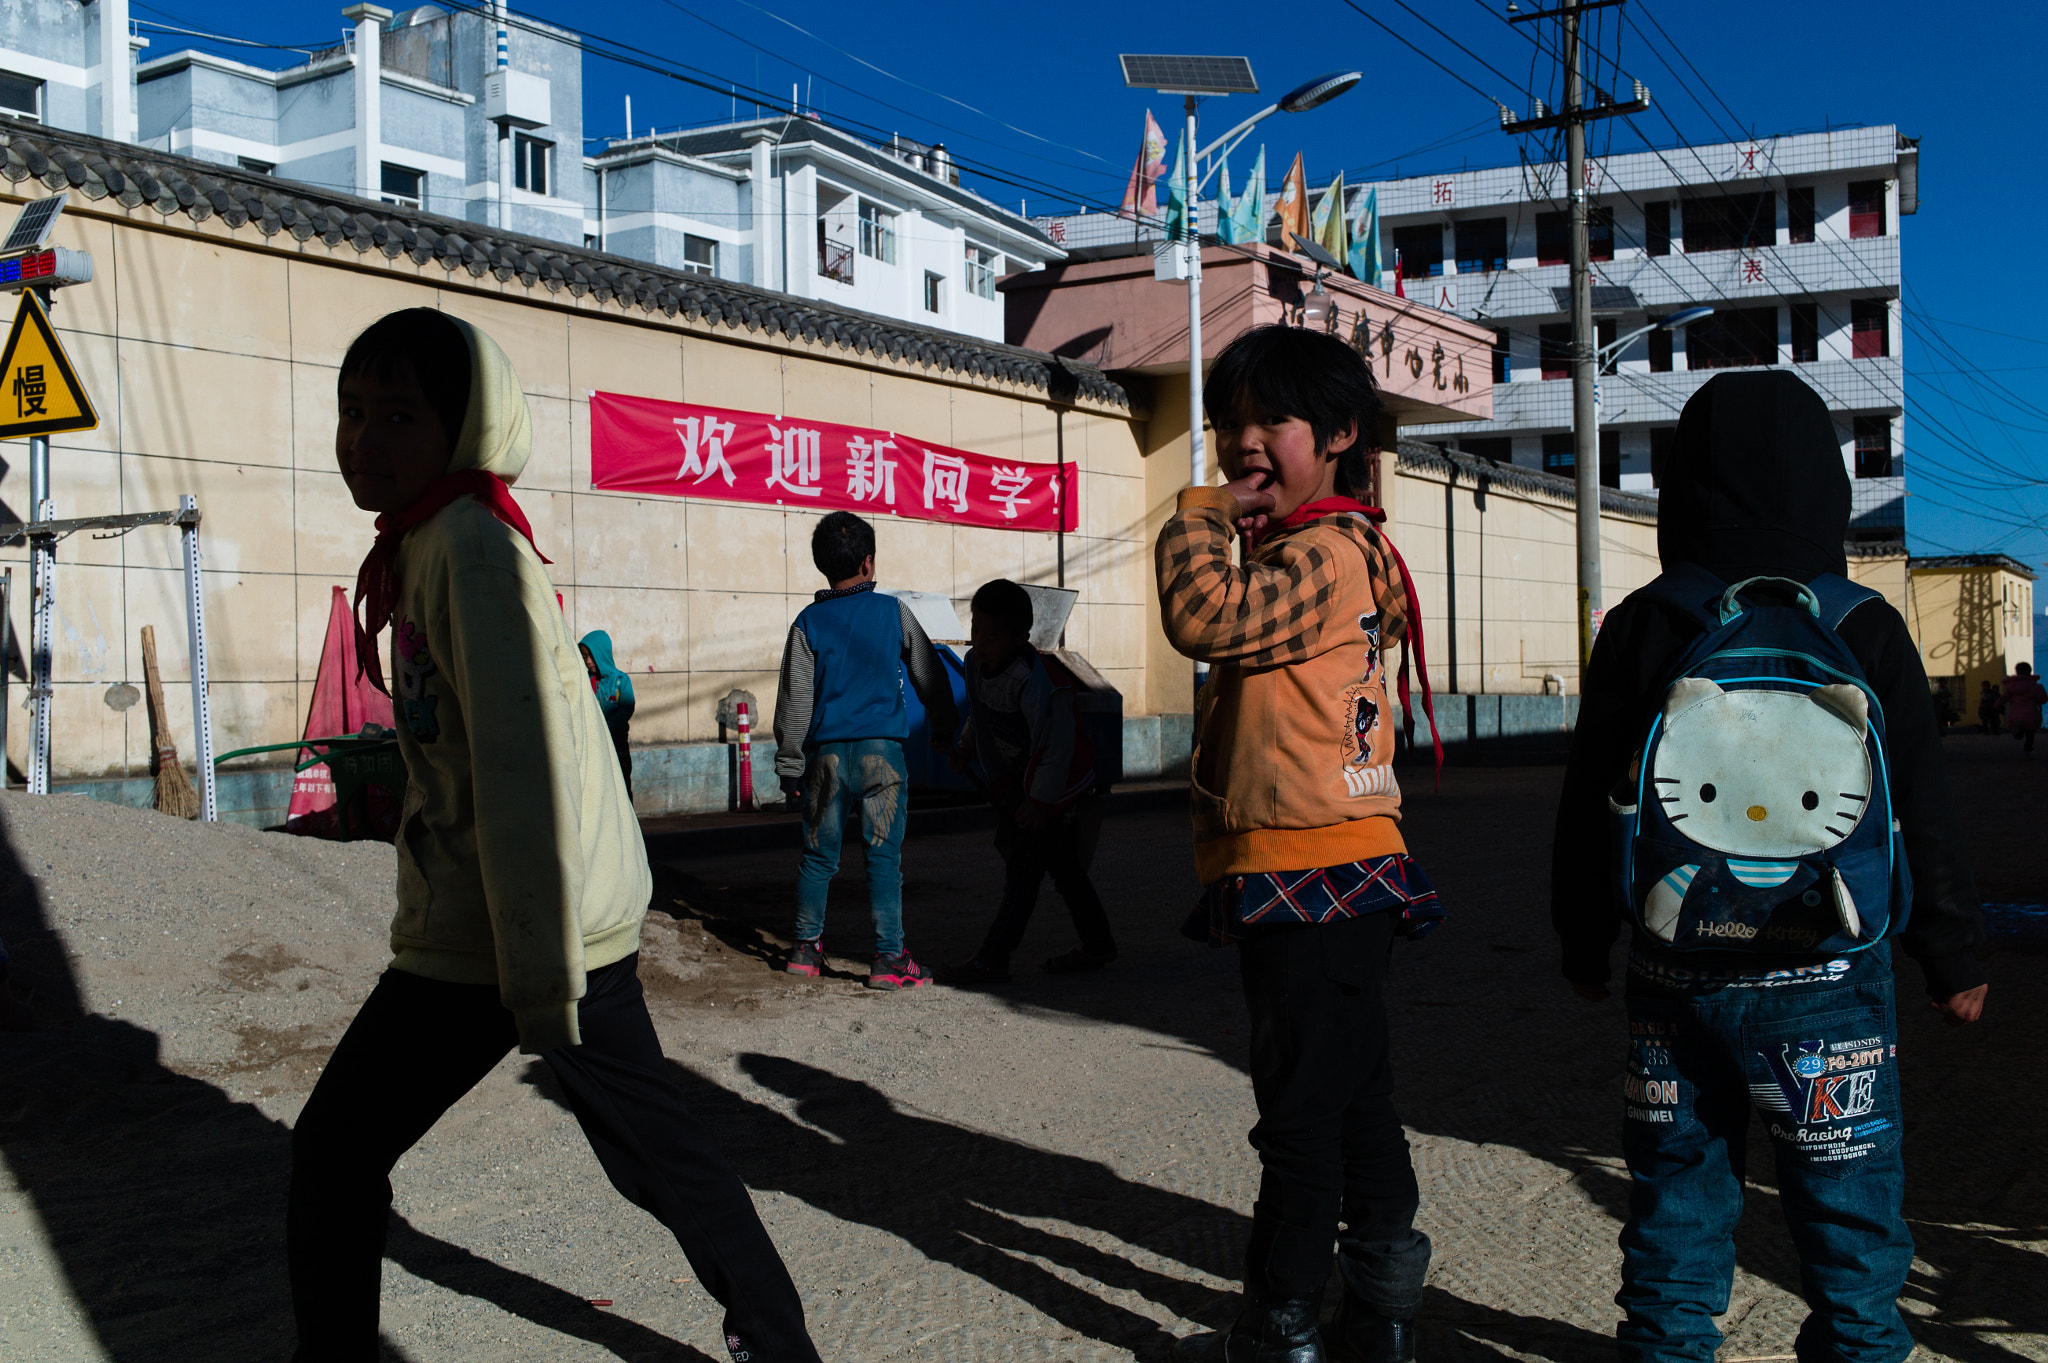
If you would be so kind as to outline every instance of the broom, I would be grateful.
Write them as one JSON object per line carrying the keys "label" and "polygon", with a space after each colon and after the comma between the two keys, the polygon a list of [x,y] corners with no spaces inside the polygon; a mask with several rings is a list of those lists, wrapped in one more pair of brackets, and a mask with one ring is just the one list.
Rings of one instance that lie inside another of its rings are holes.
{"label": "broom", "polygon": [[153,626],[144,626],[141,630],[144,670],[148,697],[155,784],[153,806],[159,812],[182,819],[196,819],[200,811],[200,800],[181,766],[168,723],[163,686],[158,664]]}

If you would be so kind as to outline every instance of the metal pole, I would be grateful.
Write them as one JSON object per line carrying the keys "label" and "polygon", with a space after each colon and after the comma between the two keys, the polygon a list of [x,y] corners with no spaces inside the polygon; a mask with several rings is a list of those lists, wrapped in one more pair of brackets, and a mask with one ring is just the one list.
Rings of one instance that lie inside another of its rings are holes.
{"label": "metal pole", "polygon": [[[1054,485],[1054,507],[1056,524],[1057,586],[1065,588],[1064,520],[1064,501],[1066,474],[1066,462],[1064,458],[1064,409],[1056,409],[1056,473]],[[0,655],[4,655],[4,636],[0,636]],[[0,728],[0,739],[4,739],[4,728]]]}
{"label": "metal pole", "polygon": [[[50,716],[54,573],[54,542],[46,537],[31,537],[32,623],[30,679],[33,714],[27,782],[31,794],[48,794],[49,788],[51,747]],[[54,506],[48,496],[49,474],[47,437],[31,437],[30,448],[31,494],[36,522],[54,520]]]}
{"label": "metal pole", "polygon": [[216,784],[208,693],[204,611],[201,591],[200,556],[196,499],[191,495],[180,495],[181,533],[185,578],[196,756],[202,797],[201,820],[210,822],[218,820]]}
{"label": "metal pole", "polygon": [[1186,132],[1184,243],[1187,258],[1189,313],[1189,366],[1190,473],[1191,487],[1206,485],[1207,475],[1203,426],[1201,300],[1201,255],[1199,226],[1198,179],[1196,168],[1196,98],[1191,94],[1185,98]]}
{"label": "metal pole", "polygon": [[6,789],[8,708],[11,676],[7,661],[10,641],[11,618],[12,570],[9,566],[0,572],[0,789]]}
{"label": "metal pole", "polygon": [[1579,0],[1562,0],[1567,166],[1570,213],[1569,268],[1573,341],[1572,391],[1575,456],[1579,656],[1582,682],[1593,648],[1595,614],[1601,603],[1600,494],[1601,487],[1596,386],[1596,346],[1591,304],[1587,187],[1585,183],[1585,139],[1581,61]]}

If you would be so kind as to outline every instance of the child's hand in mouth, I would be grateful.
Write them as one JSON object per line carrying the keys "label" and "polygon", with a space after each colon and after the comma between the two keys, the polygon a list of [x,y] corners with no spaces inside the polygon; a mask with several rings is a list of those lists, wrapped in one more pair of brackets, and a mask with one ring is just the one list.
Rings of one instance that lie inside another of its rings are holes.
{"label": "child's hand in mouth", "polygon": [[1272,489],[1274,482],[1272,470],[1253,467],[1222,487],[1237,500],[1241,513],[1237,522],[1240,533],[1248,537],[1255,537],[1265,529],[1271,512],[1277,508],[1277,500]]}

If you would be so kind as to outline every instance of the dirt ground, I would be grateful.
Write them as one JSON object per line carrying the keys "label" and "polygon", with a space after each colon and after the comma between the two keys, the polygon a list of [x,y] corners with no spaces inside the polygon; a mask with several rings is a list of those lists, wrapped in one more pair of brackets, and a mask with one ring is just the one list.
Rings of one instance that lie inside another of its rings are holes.
{"label": "dirt ground", "polygon": [[[1253,1119],[1234,957],[1177,936],[1194,891],[1183,816],[1157,812],[1112,818],[1096,866],[1124,954],[1099,976],[1050,978],[1024,968],[1010,986],[883,995],[860,988],[870,941],[857,866],[836,883],[827,979],[802,982],[772,969],[787,940],[792,853],[695,857],[662,867],[641,961],[663,1042],[782,1246],[827,1360],[1161,1359],[1174,1335],[1227,1320],[1258,1167],[1243,1139]],[[290,1125],[332,1044],[383,965],[393,867],[388,846],[323,844],[91,804],[0,795],[0,924],[40,1030],[0,1037],[0,1352],[5,1360],[284,1360],[294,1338],[280,1258]],[[1425,772],[1407,772],[1409,835],[1453,915],[1432,939],[1399,949],[1391,992],[1400,1101],[1424,1189],[1422,1222],[1437,1244],[1423,1330],[1426,1360],[1610,1358],[1617,1231],[1627,1184],[1618,1153],[1624,1039],[1619,1004],[1582,1005],[1558,981],[1544,903],[1555,766],[1452,766],[1435,793]],[[716,1309],[662,1229],[612,1192],[539,1063],[510,1056],[400,1164],[383,1300],[388,1357],[415,1360],[723,1360]],[[1986,898],[2003,903],[1987,1020],[1965,1031],[1935,1024],[1911,964],[1900,969],[1911,1222],[1920,1250],[1904,1304],[1927,1353],[1970,1363],[2048,1360],[2048,1103],[2044,1090],[2048,755],[2025,764],[2011,743],[1960,734],[1947,740]],[[945,963],[973,950],[1000,876],[984,832],[913,838],[905,850],[909,942],[923,961]],[[1759,1139],[1723,1363],[1786,1358],[1803,1310]],[[1048,889],[1018,965],[1066,948],[1072,932]]]}

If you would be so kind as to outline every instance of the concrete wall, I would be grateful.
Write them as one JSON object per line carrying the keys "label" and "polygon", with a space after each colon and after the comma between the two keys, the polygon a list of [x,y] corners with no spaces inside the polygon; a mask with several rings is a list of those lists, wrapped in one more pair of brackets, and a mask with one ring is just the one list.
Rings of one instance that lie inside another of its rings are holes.
{"label": "concrete wall", "polygon": [[[97,430],[53,439],[53,497],[63,517],[176,507],[179,493],[196,493],[203,513],[216,749],[292,740],[301,734],[335,584],[351,583],[372,532],[335,473],[332,449],[336,366],[349,340],[374,318],[399,307],[436,306],[480,324],[506,347],[525,385],[534,423],[534,457],[518,488],[576,630],[609,629],[640,696],[634,740],[656,746],[714,738],[716,698],[738,684],[770,704],[788,623],[820,584],[807,552],[815,514],[590,491],[587,395],[593,388],[892,429],[1010,459],[1052,462],[1057,419],[1043,391],[797,341],[628,308],[373,252],[163,216],[106,199],[71,206],[55,240],[94,254],[96,281],[61,292],[54,320],[104,419]],[[193,752],[176,536],[155,528],[116,541],[75,536],[58,550],[55,757],[59,776],[141,776],[150,756],[144,709],[115,713],[101,702],[110,683],[141,679],[137,629],[155,624],[181,753]],[[1148,602],[1140,423],[1121,408],[1083,406],[1064,415],[1066,457],[1080,466],[1080,532],[1067,536],[1067,582],[1082,591],[1067,636],[1142,711]],[[992,576],[1051,584],[1057,573],[1054,536],[887,519],[878,524],[882,581],[965,599]],[[13,519],[26,509],[28,460],[19,441],[6,451],[0,511]],[[16,571],[15,629],[26,624],[25,558],[17,548],[0,554]],[[27,724],[13,723],[8,738],[18,765]]]}
{"label": "concrete wall", "polygon": [[1929,678],[1962,678],[1960,686],[1951,679],[1951,699],[1966,716],[1974,718],[1980,684],[1987,679],[1999,684],[2021,662],[2033,663],[2032,582],[2021,575],[1993,565],[1911,568],[1911,604],[1905,613]]}

